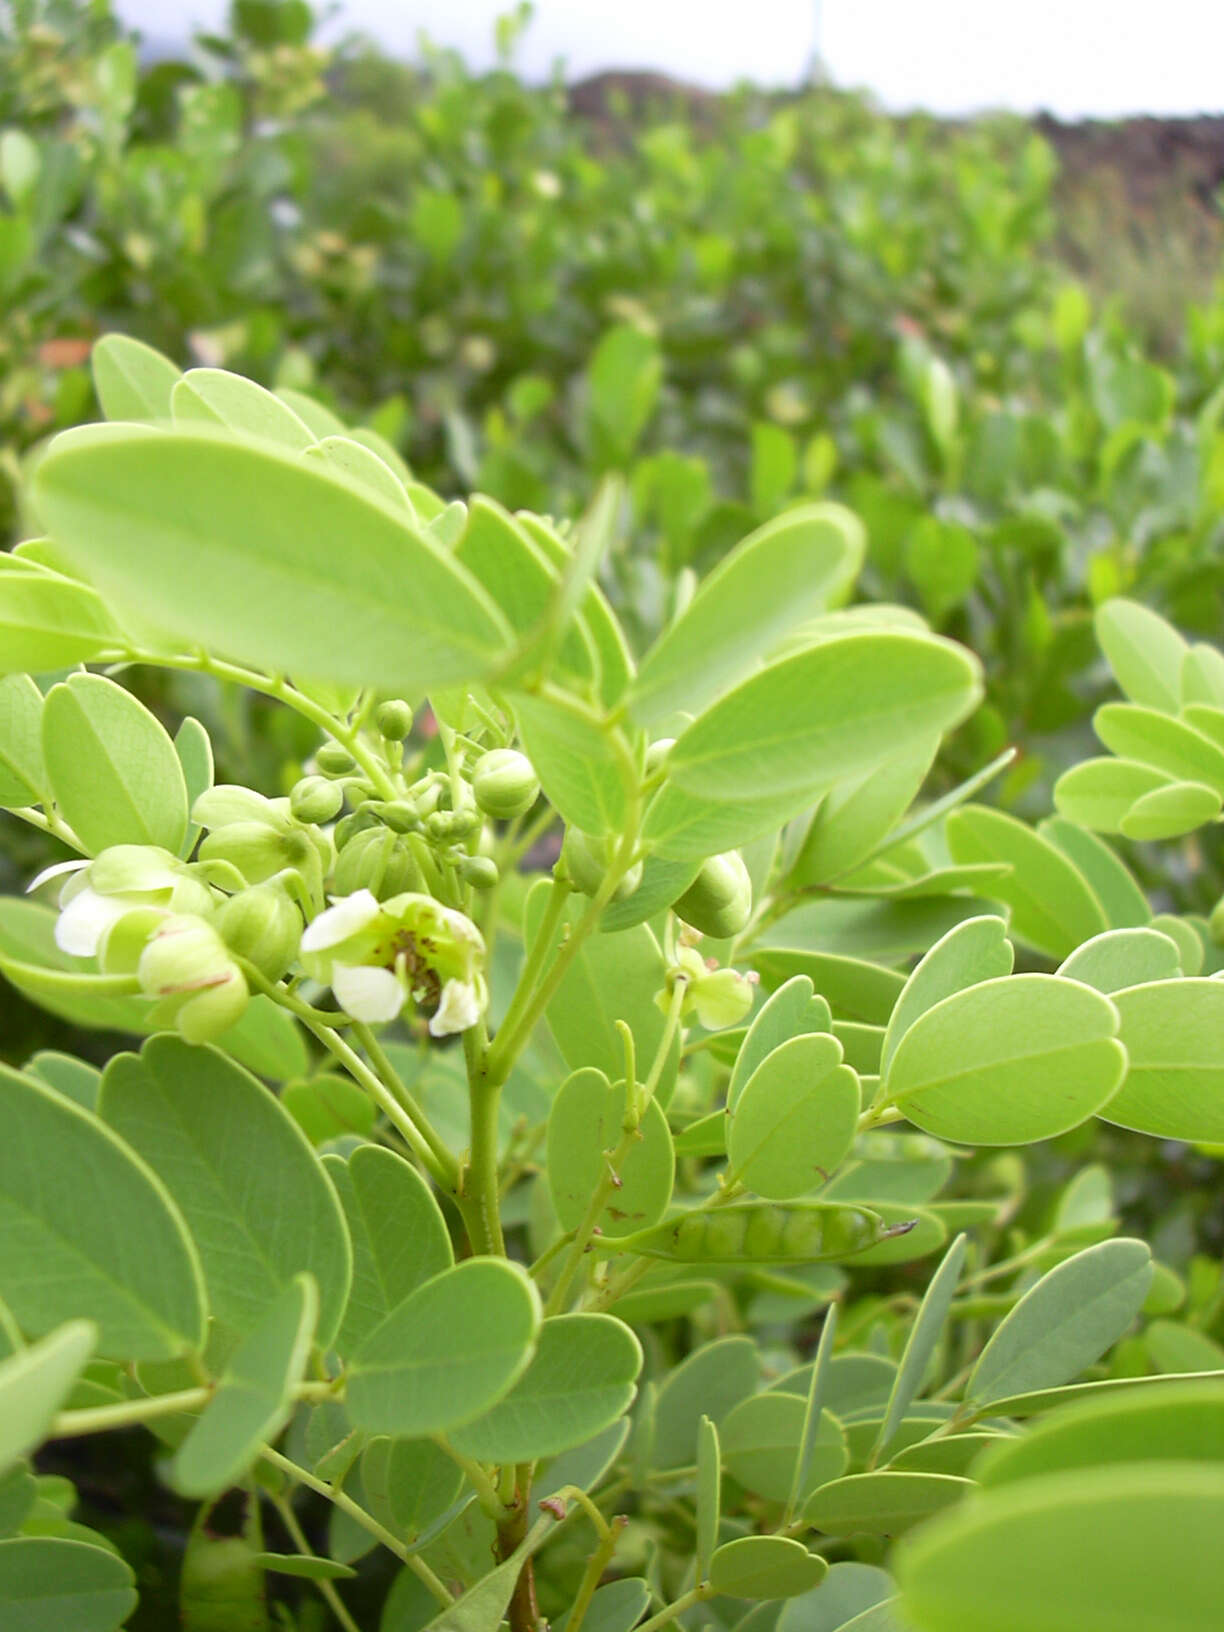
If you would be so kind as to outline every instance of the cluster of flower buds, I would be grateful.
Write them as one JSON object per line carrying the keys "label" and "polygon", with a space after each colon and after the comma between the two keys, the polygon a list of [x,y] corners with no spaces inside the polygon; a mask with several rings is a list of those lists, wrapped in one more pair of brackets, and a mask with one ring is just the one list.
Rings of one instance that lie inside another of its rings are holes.
{"label": "cluster of flower buds", "polygon": [[158,1003],[151,1016],[154,1025],[174,1026],[190,1042],[203,1042],[221,1034],[241,1017],[250,998],[247,982],[219,926],[218,910],[223,898],[199,876],[198,869],[155,846],[119,845],[104,851],[92,862],[66,863],[45,871],[31,887],[64,872],[71,874],[62,888],[55,938],[61,949],[75,956],[96,958],[103,972],[135,975],[142,993]]}

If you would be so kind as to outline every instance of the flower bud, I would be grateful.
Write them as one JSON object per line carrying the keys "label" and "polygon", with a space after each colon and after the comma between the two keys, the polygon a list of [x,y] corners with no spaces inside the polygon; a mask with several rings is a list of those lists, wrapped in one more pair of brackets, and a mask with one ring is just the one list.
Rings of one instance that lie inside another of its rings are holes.
{"label": "flower bud", "polygon": [[388,699],[378,706],[375,715],[375,723],[380,734],[386,741],[402,741],[410,735],[413,725],[413,712],[409,704],[401,699]]}
{"label": "flower bud", "polygon": [[310,824],[324,823],[332,820],[340,811],[344,798],[341,787],[321,776],[308,776],[297,782],[290,793],[290,806],[293,817],[300,822]]}
{"label": "flower bud", "polygon": [[298,951],[303,925],[299,910],[282,889],[272,885],[259,885],[232,897],[221,906],[213,921],[228,949],[252,963],[270,980],[279,980],[291,965]]}
{"label": "flower bud", "polygon": [[497,884],[500,874],[496,863],[490,858],[480,855],[465,855],[459,858],[457,865],[460,876],[475,888],[483,890],[492,888]]}
{"label": "flower bud", "polygon": [[[604,881],[615,843],[610,837],[598,839],[571,827],[567,829],[561,852],[561,859],[573,887],[581,893],[593,896],[598,893]],[[612,900],[624,900],[634,893],[641,881],[643,868],[641,863],[637,863],[622,878],[613,895]]]}
{"label": "flower bud", "polygon": [[540,786],[532,765],[525,755],[513,749],[500,749],[485,753],[476,763],[472,779],[472,786],[477,804],[484,813],[498,819],[508,820],[526,814],[539,796]]}
{"label": "flower bud", "polygon": [[695,880],[673,905],[673,910],[683,921],[702,933],[721,939],[737,934],[747,925],[752,912],[752,885],[747,869],[739,853],[732,851],[708,859],[702,866]]}
{"label": "flower bud", "polygon": [[646,750],[644,760],[644,768],[647,775],[653,775],[662,766],[675,742],[675,738],[660,738],[649,744]]}
{"label": "flower bud", "polygon": [[144,993],[162,1000],[154,1014],[155,1023],[173,1024],[186,1041],[199,1044],[220,1035],[239,1019],[249,1003],[249,989],[220,936],[210,923],[191,915],[171,915],[149,940],[140,958],[137,973]]}
{"label": "flower bud", "polygon": [[349,753],[337,743],[329,741],[325,743],[316,751],[315,762],[319,773],[326,777],[333,778],[346,775],[355,769],[355,763]]}
{"label": "flower bud", "polygon": [[370,806],[371,816],[375,816],[394,832],[402,834],[420,831],[422,823],[415,806],[407,799],[375,803]]}
{"label": "flower bud", "polygon": [[257,823],[282,832],[287,828],[287,802],[270,800],[255,791],[240,785],[219,784],[203,792],[196,800],[192,809],[192,820],[202,827],[213,830],[241,823]]}
{"label": "flower bud", "polygon": [[346,896],[367,888],[379,902],[406,892],[420,892],[423,887],[422,874],[410,841],[382,826],[361,831],[343,846],[335,866],[333,884],[335,895]]}
{"label": "flower bud", "polygon": [[358,833],[377,827],[380,820],[375,809],[367,805],[362,806],[340,820],[334,831],[334,840],[337,850],[342,850]]}
{"label": "flower bud", "polygon": [[232,863],[249,885],[263,883],[284,868],[312,866],[316,852],[309,837],[300,830],[283,832],[259,822],[241,821],[211,831],[200,844],[199,855],[202,861],[221,860]]}

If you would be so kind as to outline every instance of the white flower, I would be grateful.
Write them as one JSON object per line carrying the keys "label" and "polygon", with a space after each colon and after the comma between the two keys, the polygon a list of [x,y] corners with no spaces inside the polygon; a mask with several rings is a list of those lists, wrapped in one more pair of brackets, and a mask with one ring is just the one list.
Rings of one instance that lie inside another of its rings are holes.
{"label": "white flower", "polygon": [[380,904],[369,889],[361,889],[348,896],[339,898],[333,897],[333,905],[321,913],[306,928],[301,939],[301,949],[305,952],[319,952],[340,944],[372,926],[381,915]]}
{"label": "white flower", "polygon": [[337,1001],[345,1012],[358,1021],[376,1023],[391,1021],[398,1016],[406,1000],[406,990],[394,971],[383,968],[337,964],[332,967],[331,986]]}
{"label": "white flower", "polygon": [[459,1033],[476,1024],[482,1014],[479,994],[474,984],[452,980],[445,982],[437,1010],[430,1020],[428,1028],[431,1035],[437,1037]]}
{"label": "white flower", "polygon": [[96,955],[107,932],[116,922],[133,910],[133,900],[126,896],[105,896],[87,886],[75,893],[62,909],[55,925],[54,936],[56,944],[62,951],[76,957],[92,957]]}

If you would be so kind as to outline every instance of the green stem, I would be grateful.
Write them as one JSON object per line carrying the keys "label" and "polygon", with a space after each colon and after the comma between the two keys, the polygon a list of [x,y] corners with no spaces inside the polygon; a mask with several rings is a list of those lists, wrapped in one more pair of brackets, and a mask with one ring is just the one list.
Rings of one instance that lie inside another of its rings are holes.
{"label": "green stem", "polygon": [[506,1256],[500,1216],[498,1113],[501,1085],[489,1079],[488,1068],[489,1053],[484,1040],[484,1027],[470,1027],[463,1035],[469,1087],[471,1131],[470,1162],[463,1178],[463,1189],[468,1208],[465,1218],[473,1251],[479,1255]]}
{"label": "green stem", "polygon": [[[456,1192],[459,1179],[458,1163],[430,1128],[431,1140],[378,1076],[333,1028],[301,1013],[307,1007],[268,983],[270,995],[297,1014],[318,1039],[345,1067],[354,1078],[369,1094],[440,1187],[452,1194]],[[435,1145],[441,1154],[435,1154]]]}
{"label": "green stem", "polygon": [[58,815],[53,809],[40,810],[35,807],[20,807],[9,812],[22,820],[57,839],[84,856],[91,854],[73,831]]}
{"label": "green stem", "polygon": [[653,1632],[669,1623],[688,1609],[707,1600],[714,1595],[713,1589],[706,1583],[700,1583],[646,1622],[640,1623],[634,1632]]}
{"label": "green stem", "polygon": [[134,648],[125,650],[117,660],[126,663],[206,673],[285,703],[341,744],[360,767],[376,790],[384,799],[395,799],[401,791],[378,756],[368,747],[358,731],[285,681],[282,676],[267,674],[215,658],[204,652],[196,654],[168,654],[145,652]]}
{"label": "green stem", "polygon": [[509,1007],[486,1058],[486,1070],[491,1072],[495,1066],[500,1066],[502,1055],[511,1054],[501,1080],[508,1076],[519,1046],[516,1039],[553,949],[553,940],[561,922],[570,892],[569,882],[554,876],[543,919],[533,943],[527,950],[527,956]]}
{"label": "green stem", "polygon": [[424,1562],[411,1552],[404,1543],[340,1489],[320,1479],[269,1446],[262,1446],[259,1453],[262,1459],[294,1481],[326,1498],[409,1567],[423,1582],[439,1603],[449,1608],[454,1602],[453,1597]]}
{"label": "green stem", "polygon": [[404,1083],[370,1026],[364,1022],[355,1022],[352,1031],[361,1043],[378,1074],[416,1124],[443,1169],[453,1160],[452,1154],[430,1123],[427,1114]]}
{"label": "green stem", "polygon": [[605,1152],[605,1168],[571,1243],[557,1280],[545,1305],[545,1316],[561,1313],[574,1277],[588,1248],[603,1209],[620,1181],[620,1171],[640,1136],[640,1125],[656,1088],[678,1027],[688,984],[687,980],[680,978],[676,982],[671,995],[667,1019],[649,1074],[640,1094],[636,1082],[626,1080],[626,1107],[620,1140],[612,1152]]}
{"label": "green stem", "polygon": [[[210,1403],[217,1389],[211,1384],[202,1384],[195,1388],[123,1401],[108,1405],[64,1411],[53,1418],[49,1437],[77,1437],[140,1425],[170,1415],[202,1409]],[[294,1397],[303,1400],[320,1400],[335,1395],[334,1385],[330,1382],[300,1383],[294,1390]]]}
{"label": "green stem", "polygon": [[54,1417],[51,1424],[50,1438],[75,1437],[143,1424],[165,1416],[202,1409],[212,1400],[215,1391],[210,1385],[162,1395],[125,1401],[117,1404],[63,1412]]}
{"label": "green stem", "polygon": [[436,1444],[459,1466],[477,1494],[480,1505],[489,1517],[498,1522],[505,1518],[507,1510],[492,1479],[478,1462],[458,1451],[443,1434],[434,1436]]}
{"label": "green stem", "polygon": [[595,1552],[591,1555],[572,1605],[567,1622],[567,1632],[579,1632],[603,1574],[612,1560],[620,1538],[620,1534],[628,1520],[622,1519],[614,1522],[616,1527],[612,1528],[602,1521],[602,1515],[598,1515],[603,1532]]}
{"label": "green stem", "polygon": [[[316,1557],[288,1502],[278,1497],[272,1497],[273,1503],[287,1532],[299,1554],[307,1559]],[[314,1583],[322,1597],[345,1632],[362,1632],[351,1616],[331,1581],[320,1578]]]}

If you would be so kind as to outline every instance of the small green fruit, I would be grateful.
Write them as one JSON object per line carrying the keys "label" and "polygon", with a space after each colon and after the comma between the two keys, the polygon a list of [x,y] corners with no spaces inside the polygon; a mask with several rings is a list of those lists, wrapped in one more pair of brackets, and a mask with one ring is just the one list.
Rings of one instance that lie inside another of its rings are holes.
{"label": "small green fruit", "polygon": [[525,755],[513,749],[500,749],[485,753],[477,762],[473,774],[472,785],[477,804],[484,813],[497,819],[508,820],[523,815],[531,808],[539,794],[540,786],[532,765]]}
{"label": "small green fruit", "polygon": [[740,933],[748,923],[752,909],[752,885],[747,869],[739,853],[732,851],[711,858],[704,863],[695,880],[673,905],[673,909],[684,922],[703,934],[722,939]]}

